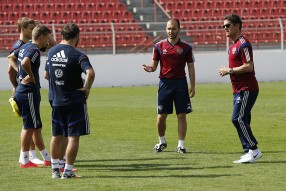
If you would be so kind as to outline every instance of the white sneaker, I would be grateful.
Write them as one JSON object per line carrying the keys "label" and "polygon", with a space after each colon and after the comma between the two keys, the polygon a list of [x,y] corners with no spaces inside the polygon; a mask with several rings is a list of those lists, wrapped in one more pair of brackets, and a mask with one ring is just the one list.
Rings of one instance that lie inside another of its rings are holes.
{"label": "white sneaker", "polygon": [[44,161],[43,161],[38,158],[34,158],[29,160],[35,164],[40,165],[44,164]]}
{"label": "white sneaker", "polygon": [[253,163],[257,160],[262,157],[262,154],[260,150],[258,149],[254,150],[249,150],[249,152],[242,156],[239,160],[235,161],[232,162],[234,163]]}
{"label": "white sneaker", "polygon": [[248,153],[243,154],[245,155],[240,156],[240,159],[244,157],[244,156],[248,154]]}

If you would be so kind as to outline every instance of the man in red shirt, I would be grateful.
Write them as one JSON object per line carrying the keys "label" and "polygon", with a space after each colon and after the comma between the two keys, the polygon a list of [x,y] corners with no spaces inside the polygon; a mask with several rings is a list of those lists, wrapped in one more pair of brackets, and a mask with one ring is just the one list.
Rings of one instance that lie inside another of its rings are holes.
{"label": "man in red shirt", "polygon": [[[153,54],[153,59],[151,65],[143,65],[145,72],[155,72],[160,61],[160,79],[158,93],[157,120],[157,124],[159,139],[159,144],[155,144],[155,152],[161,152],[168,146],[165,139],[166,123],[167,115],[173,113],[173,102],[175,106],[178,122],[178,143],[177,152],[184,154],[186,151],[184,144],[187,128],[186,114],[192,112],[190,97],[195,96],[195,74],[194,61],[195,61],[191,45],[178,37],[178,33],[180,32],[180,23],[178,19],[172,18],[167,23],[166,30],[168,38],[159,42],[154,45]],[[190,83],[190,88],[188,91],[188,85],[185,70],[187,64]]]}
{"label": "man in red shirt", "polygon": [[237,130],[243,149],[245,153],[239,160],[234,161],[234,163],[251,163],[262,157],[262,153],[257,146],[258,143],[253,134],[250,126],[251,116],[251,110],[255,103],[259,90],[258,83],[255,76],[255,72],[254,68],[252,47],[248,39],[241,35],[242,22],[239,16],[234,14],[224,16],[224,23],[223,27],[226,33],[226,36],[233,40],[233,44],[230,45],[229,50],[229,67],[221,67],[219,70],[219,75],[221,76],[230,75],[233,91],[233,102],[234,108],[232,116],[232,122]]}

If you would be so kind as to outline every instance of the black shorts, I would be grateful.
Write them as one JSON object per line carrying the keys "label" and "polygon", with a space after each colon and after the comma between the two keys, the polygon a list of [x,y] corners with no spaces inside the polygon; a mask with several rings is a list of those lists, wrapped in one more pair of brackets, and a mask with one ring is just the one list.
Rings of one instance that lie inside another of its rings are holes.
{"label": "black shorts", "polygon": [[16,91],[15,95],[15,99],[21,113],[21,116],[23,120],[23,127],[24,129],[33,128],[41,128],[42,124],[40,114],[40,104],[41,98],[40,91],[37,89],[28,89],[24,91]]}
{"label": "black shorts", "polygon": [[77,105],[67,106],[53,106],[52,117],[52,135],[54,136],[61,135],[66,137],[71,136],[79,136],[86,135],[90,134],[90,128],[89,121],[86,104],[75,104]]}
{"label": "black shorts", "polygon": [[175,105],[176,111],[177,114],[182,113],[188,113],[192,112],[192,108],[189,95],[187,80],[185,79],[160,79],[158,93],[158,98],[157,113],[160,114],[172,114],[173,112],[173,104]]}

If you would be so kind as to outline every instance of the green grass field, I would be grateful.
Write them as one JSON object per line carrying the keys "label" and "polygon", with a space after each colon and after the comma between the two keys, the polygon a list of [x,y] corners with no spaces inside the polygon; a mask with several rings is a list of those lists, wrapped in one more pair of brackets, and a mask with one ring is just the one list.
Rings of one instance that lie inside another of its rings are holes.
{"label": "green grass field", "polygon": [[[75,165],[78,170],[78,174],[84,177],[80,179],[65,180],[57,179],[51,179],[51,168],[23,169],[18,168],[18,161],[20,146],[21,119],[14,116],[8,102],[11,91],[0,91],[0,122],[1,134],[0,145],[1,156],[0,191],[10,190],[17,191],[24,190],[37,191],[78,190],[85,191],[89,190],[160,191],[215,190],[219,191],[248,190],[286,190],[286,146],[286,82],[260,83],[260,94],[252,113],[252,129],[259,142],[259,148],[263,151],[263,156],[257,163],[249,164],[233,164],[232,160],[237,160],[242,153],[241,146],[231,121],[232,103],[232,94],[230,84],[196,84],[196,96],[192,100],[194,112],[188,116],[188,131],[185,143],[188,153],[184,155],[176,154],[177,140],[177,121],[175,115],[170,115],[167,120],[167,129],[166,136],[168,143],[166,152],[155,154],[153,148],[158,141],[155,124],[156,120],[156,105],[157,87],[131,87],[93,88],[88,101],[89,114],[91,126],[91,134],[81,138],[79,151]],[[41,112],[43,125],[43,134],[46,146],[48,149],[51,136],[50,121],[51,111],[47,99],[47,90],[42,90]]]}

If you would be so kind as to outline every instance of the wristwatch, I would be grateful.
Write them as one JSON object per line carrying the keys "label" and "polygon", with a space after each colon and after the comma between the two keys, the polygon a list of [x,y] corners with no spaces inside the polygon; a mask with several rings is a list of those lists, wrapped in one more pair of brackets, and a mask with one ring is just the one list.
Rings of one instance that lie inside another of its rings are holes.
{"label": "wristwatch", "polygon": [[234,73],[234,72],[233,68],[230,68],[228,73],[230,74],[230,75]]}

